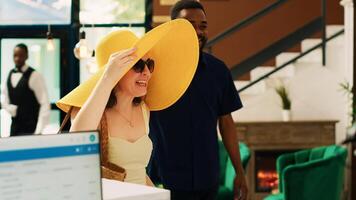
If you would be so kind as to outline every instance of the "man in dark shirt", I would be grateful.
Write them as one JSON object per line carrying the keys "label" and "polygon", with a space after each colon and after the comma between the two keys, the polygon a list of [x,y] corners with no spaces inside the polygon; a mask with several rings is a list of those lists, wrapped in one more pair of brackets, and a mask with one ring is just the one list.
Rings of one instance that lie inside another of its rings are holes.
{"label": "man in dark shirt", "polygon": [[184,18],[190,21],[195,29],[199,38],[200,52],[199,64],[197,70],[191,83],[184,95],[172,106],[164,110],[155,112],[151,112],[150,129],[150,136],[154,144],[154,149],[151,162],[156,168],[163,186],[171,191],[172,200],[180,199],[185,200],[196,200],[215,199],[218,190],[219,172],[218,137],[217,134],[217,124],[218,124],[222,139],[231,159],[237,175],[234,182],[234,198],[246,200],[247,196],[247,189],[240,157],[236,129],[230,113],[241,108],[242,104],[235,87],[229,70],[222,61],[209,54],[203,52],[202,50],[207,40],[207,28],[208,24],[203,6],[199,2],[193,1],[179,1],[173,6],[171,14],[171,19],[180,18]]}

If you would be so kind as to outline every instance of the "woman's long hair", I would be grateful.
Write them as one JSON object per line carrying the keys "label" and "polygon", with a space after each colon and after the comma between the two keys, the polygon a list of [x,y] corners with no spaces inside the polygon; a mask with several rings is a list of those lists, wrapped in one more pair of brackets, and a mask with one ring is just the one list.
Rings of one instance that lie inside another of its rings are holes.
{"label": "woman's long hair", "polygon": [[[110,96],[106,106],[106,108],[110,108],[114,107],[117,103],[117,98],[115,94],[114,89],[113,89],[110,94]],[[139,105],[142,101],[142,97],[135,97],[133,100],[132,104],[136,106]]]}

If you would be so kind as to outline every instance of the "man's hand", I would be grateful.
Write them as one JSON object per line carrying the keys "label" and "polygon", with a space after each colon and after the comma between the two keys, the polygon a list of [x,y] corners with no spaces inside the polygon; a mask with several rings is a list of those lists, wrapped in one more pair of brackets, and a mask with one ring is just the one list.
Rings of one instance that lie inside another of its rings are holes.
{"label": "man's hand", "polygon": [[247,200],[248,195],[248,191],[244,175],[242,173],[242,176],[236,176],[234,182],[234,200]]}

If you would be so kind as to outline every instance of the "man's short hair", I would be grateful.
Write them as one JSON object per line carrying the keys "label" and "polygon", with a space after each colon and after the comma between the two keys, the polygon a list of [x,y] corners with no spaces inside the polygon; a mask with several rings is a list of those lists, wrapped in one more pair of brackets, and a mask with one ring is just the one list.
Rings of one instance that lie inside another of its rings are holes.
{"label": "man's short hair", "polygon": [[180,0],[172,7],[171,12],[171,19],[175,19],[178,18],[180,11],[184,9],[201,9],[206,15],[204,8],[201,3],[195,0]]}
{"label": "man's short hair", "polygon": [[26,53],[27,55],[28,53],[28,49],[27,45],[24,44],[24,43],[20,43],[16,45],[15,48],[17,47],[23,49]]}

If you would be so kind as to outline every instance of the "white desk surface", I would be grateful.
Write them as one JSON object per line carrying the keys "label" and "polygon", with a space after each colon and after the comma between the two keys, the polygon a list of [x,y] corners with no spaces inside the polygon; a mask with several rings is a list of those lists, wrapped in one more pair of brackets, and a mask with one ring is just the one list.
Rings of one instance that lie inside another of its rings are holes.
{"label": "white desk surface", "polygon": [[148,200],[146,199],[155,200],[170,200],[170,191],[168,190],[157,188],[141,185],[111,180],[106,179],[102,179],[103,199],[106,200]]}

